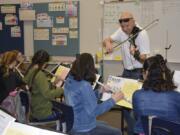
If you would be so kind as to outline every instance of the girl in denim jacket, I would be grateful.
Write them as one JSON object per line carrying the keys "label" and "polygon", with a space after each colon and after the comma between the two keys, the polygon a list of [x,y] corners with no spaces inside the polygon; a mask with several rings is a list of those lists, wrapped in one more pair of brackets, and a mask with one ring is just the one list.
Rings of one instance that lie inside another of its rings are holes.
{"label": "girl in denim jacket", "polygon": [[123,94],[119,92],[115,94],[108,100],[99,104],[98,103],[98,98],[100,94],[98,94],[103,92],[102,88],[100,91],[96,90],[93,90],[92,85],[95,82],[96,78],[96,72],[94,64],[93,58],[90,54],[86,53],[83,53],[77,58],[73,64],[70,74],[66,80],[64,90],[66,103],[72,106],[73,107],[74,115],[74,120],[73,129],[72,129],[70,134],[73,135],[121,135],[121,133],[118,129],[111,127],[107,124],[103,122],[97,122],[96,117],[106,112],[112,108],[115,104],[115,103],[123,98]]}
{"label": "girl in denim jacket", "polygon": [[166,120],[178,122],[180,122],[180,93],[178,93],[175,89],[176,87],[173,82],[173,75],[171,71],[167,68],[166,62],[161,55],[156,55],[145,60],[143,68],[144,73],[143,71],[144,80],[143,87],[142,89],[135,92],[133,96],[133,107],[135,115],[137,119],[134,131],[138,134],[140,133],[144,133],[142,126],[141,119],[142,116],[156,116]]}

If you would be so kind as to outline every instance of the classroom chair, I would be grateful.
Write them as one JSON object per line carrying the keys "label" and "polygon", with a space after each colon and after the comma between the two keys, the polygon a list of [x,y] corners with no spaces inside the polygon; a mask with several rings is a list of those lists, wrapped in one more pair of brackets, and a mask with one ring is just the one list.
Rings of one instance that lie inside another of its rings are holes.
{"label": "classroom chair", "polygon": [[52,101],[53,105],[55,110],[60,111],[62,112],[62,116],[63,120],[61,121],[64,122],[60,125],[63,125],[64,128],[62,128],[66,131],[64,132],[67,133],[72,129],[74,121],[74,117],[73,108],[70,106],[64,103],[60,102]]}
{"label": "classroom chair", "polygon": [[145,135],[179,135],[180,133],[180,123],[178,123],[162,119],[163,118],[158,118],[156,117],[152,118],[145,116],[143,116],[142,119],[143,126],[145,133]]}
{"label": "classroom chair", "polygon": [[56,126],[56,130],[61,132],[66,133],[70,131],[73,125],[74,116],[72,107],[60,102],[52,101],[54,107],[53,109],[61,113],[62,115],[62,117],[61,118],[57,120],[45,121],[38,121],[34,119],[29,117],[31,115],[29,115],[31,110],[30,109],[31,98],[30,93],[28,90],[19,90],[18,92],[14,91],[13,94],[11,94],[4,100],[3,104],[0,105],[1,108],[16,118],[16,121],[22,123],[34,126],[45,128],[50,128],[54,125]]}

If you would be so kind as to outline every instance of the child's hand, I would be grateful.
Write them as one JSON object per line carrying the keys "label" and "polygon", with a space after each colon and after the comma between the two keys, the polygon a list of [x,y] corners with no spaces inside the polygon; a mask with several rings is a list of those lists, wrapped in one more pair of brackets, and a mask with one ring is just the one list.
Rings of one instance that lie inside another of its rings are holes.
{"label": "child's hand", "polygon": [[55,80],[53,84],[55,85],[61,81],[65,81],[64,80],[61,76],[57,76],[56,75]]}
{"label": "child's hand", "polygon": [[124,99],[124,95],[121,91],[116,93],[115,92],[112,96],[112,98],[113,98],[115,102],[117,102],[123,99]]}
{"label": "child's hand", "polygon": [[105,84],[104,83],[102,87],[101,85],[101,91],[104,92],[110,92],[111,91],[111,87],[109,85]]}

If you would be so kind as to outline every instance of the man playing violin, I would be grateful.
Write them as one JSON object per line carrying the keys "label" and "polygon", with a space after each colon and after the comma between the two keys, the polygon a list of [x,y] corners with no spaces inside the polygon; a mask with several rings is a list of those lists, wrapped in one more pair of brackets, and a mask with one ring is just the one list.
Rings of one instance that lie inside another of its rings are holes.
{"label": "man playing violin", "polygon": [[[141,30],[141,28],[137,25],[132,13],[128,12],[122,12],[122,14],[120,16],[119,22],[120,26],[118,30],[109,37],[104,40],[103,43],[104,47],[105,47],[107,52],[110,53],[114,52],[113,51],[113,42],[122,42],[126,40],[130,37],[132,36],[134,38],[132,38],[126,42],[121,45],[121,53],[123,61],[124,69],[122,76],[122,77],[134,79],[142,79],[142,69],[143,63],[147,57],[147,56],[150,52],[150,47],[149,38],[147,33],[146,30]],[[128,135],[132,135],[133,133],[134,119],[131,115],[133,111],[129,111],[125,110],[124,115],[125,113],[125,118],[127,122],[128,126]]]}
{"label": "man playing violin", "polygon": [[150,47],[149,38],[147,33],[146,30],[141,31],[141,28],[137,25],[133,16],[132,13],[128,12],[123,12],[120,17],[119,21],[120,25],[120,28],[114,33],[109,37],[105,39],[103,43],[108,53],[112,53],[113,51],[113,47],[112,43],[115,41],[121,42],[127,39],[134,34],[136,34],[136,36],[130,40],[126,42],[121,46],[123,62],[124,66],[123,77],[135,79],[142,79],[142,72],[141,74],[142,65],[147,56],[150,52]]}

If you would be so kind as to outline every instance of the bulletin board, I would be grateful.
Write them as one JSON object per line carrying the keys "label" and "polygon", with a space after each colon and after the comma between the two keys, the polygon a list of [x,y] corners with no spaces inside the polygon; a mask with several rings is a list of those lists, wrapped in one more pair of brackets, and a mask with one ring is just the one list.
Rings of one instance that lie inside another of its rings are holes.
{"label": "bulletin board", "polygon": [[79,7],[79,1],[75,1],[69,2],[70,1],[67,1],[63,2],[43,3],[38,3],[33,5],[33,7],[36,13],[36,20],[33,24],[34,28],[34,49],[35,53],[38,50],[43,49],[47,51],[50,55],[55,56],[74,56],[80,52],[80,29],[79,24],[80,20]]}
{"label": "bulletin board", "polygon": [[23,53],[24,53],[24,33],[23,22],[19,20],[19,11],[20,5],[16,4],[10,5],[6,5],[2,4],[1,6],[0,4],[0,53],[1,53],[12,50],[18,50]]}

